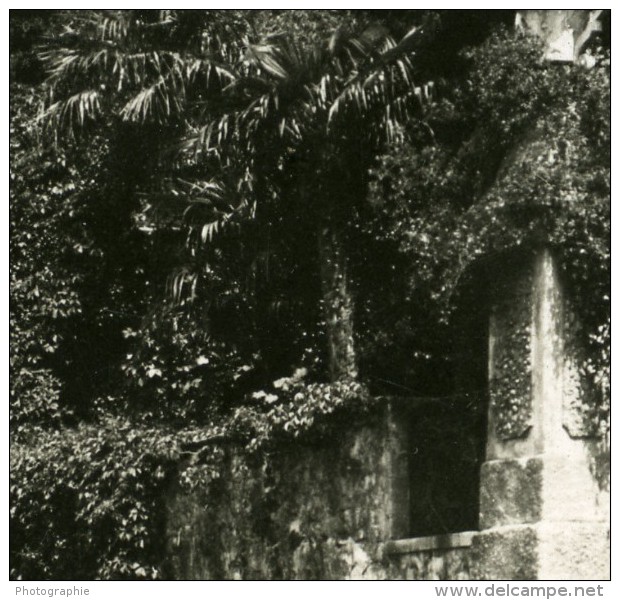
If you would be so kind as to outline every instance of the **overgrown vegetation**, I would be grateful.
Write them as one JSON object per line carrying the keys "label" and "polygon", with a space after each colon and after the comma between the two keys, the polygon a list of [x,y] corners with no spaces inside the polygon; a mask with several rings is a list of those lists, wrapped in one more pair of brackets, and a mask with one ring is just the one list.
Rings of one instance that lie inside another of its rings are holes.
{"label": "overgrown vegetation", "polygon": [[[422,130],[384,155],[374,170],[370,194],[375,222],[366,219],[360,224],[371,244],[374,231],[380,248],[392,248],[404,265],[410,265],[408,291],[416,306],[430,306],[440,322],[446,320],[464,283],[485,266],[493,278],[492,264],[509,251],[552,247],[558,257],[590,351],[584,370],[595,376],[605,398],[609,391],[610,247],[610,135],[609,58],[603,54],[597,57],[596,67],[550,65],[542,61],[540,48],[530,39],[505,32],[491,36],[484,44],[463,54],[469,66],[465,80],[435,104],[427,116],[428,130]],[[377,330],[386,333],[385,321]],[[404,308],[414,315],[413,306]]]}
{"label": "overgrown vegetation", "polygon": [[471,283],[505,251],[550,245],[557,251],[589,348],[581,369],[599,391],[601,426],[605,429],[609,398],[610,120],[609,56],[593,47],[593,67],[547,64],[534,40],[503,30],[488,34],[506,15],[485,18],[425,11],[316,11],[312,13],[223,11],[14,12],[12,16],[11,167],[11,577],[32,579],[153,578],[162,577],[164,490],[181,463],[186,486],[217,479],[218,440],[233,440],[251,454],[300,437],[334,433],[353,415],[367,414],[377,394],[446,395],[484,386],[484,359],[465,390],[457,390],[452,374],[462,349],[459,306],[482,306],[471,300]]}

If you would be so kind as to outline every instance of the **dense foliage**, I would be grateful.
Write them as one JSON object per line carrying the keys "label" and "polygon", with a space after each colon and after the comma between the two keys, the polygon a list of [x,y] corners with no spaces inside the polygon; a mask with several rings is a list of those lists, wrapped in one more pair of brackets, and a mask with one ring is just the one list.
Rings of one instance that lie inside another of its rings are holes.
{"label": "dense foliage", "polygon": [[[429,130],[417,132],[382,158],[373,175],[371,194],[375,221],[359,223],[368,240],[374,233],[376,246],[396,253],[401,264],[409,265],[409,279],[403,290],[415,306],[434,307],[439,323],[447,318],[467,280],[480,275],[480,266],[486,267],[489,278],[494,276],[493,267],[507,251],[534,250],[545,245],[555,249],[590,352],[584,370],[596,375],[605,404],[609,389],[610,247],[610,98],[609,61],[605,54],[597,57],[595,67],[550,65],[541,60],[540,49],[529,39],[504,33],[493,36],[481,46],[464,54],[470,68],[462,84],[436,104],[428,118]],[[403,335],[402,323],[382,321],[381,335],[388,335],[389,327]],[[392,314],[403,318],[395,305]],[[427,141],[432,129],[433,143]]]}
{"label": "dense foliage", "polygon": [[81,424],[76,429],[34,431],[11,448],[11,579],[157,579],[165,576],[166,523],[166,499],[171,485],[176,479],[190,491],[198,488],[204,492],[221,477],[225,453],[220,444],[232,441],[249,456],[269,451],[293,440],[315,440],[321,436],[333,438],[339,427],[352,424],[352,418],[368,414],[374,405],[362,385],[356,382],[304,385],[305,372],[300,370],[291,377],[275,381],[270,392],[255,392],[247,407],[237,409],[228,419],[208,427],[177,430],[149,425],[125,418],[104,416],[94,424]]}
{"label": "dense foliage", "polygon": [[163,560],[161,539],[163,528],[166,476],[173,468],[177,452],[175,439],[151,428],[140,427],[128,420],[106,419],[94,426],[82,424],[74,430],[38,432],[28,443],[14,444],[11,453],[12,478],[11,539],[16,551],[11,564],[11,577],[21,579],[99,579],[158,578],[157,566]]}
{"label": "dense foliage", "polygon": [[472,291],[505,251],[550,245],[557,251],[588,347],[581,369],[599,391],[601,417],[604,422],[609,400],[610,96],[608,56],[594,48],[590,65],[560,66],[542,62],[540,47],[530,39],[503,30],[488,36],[489,27],[507,15],[477,20],[473,16],[427,11],[199,11],[42,12],[28,16],[19,11],[12,17],[11,160],[11,578],[158,578],[162,572],[164,489],[181,468],[183,484],[196,487],[219,477],[220,441],[233,441],[251,455],[303,437],[333,434],[354,416],[371,412],[376,394],[435,395],[480,391],[485,385],[485,351],[455,383],[455,365],[476,346],[484,347],[484,301]]}

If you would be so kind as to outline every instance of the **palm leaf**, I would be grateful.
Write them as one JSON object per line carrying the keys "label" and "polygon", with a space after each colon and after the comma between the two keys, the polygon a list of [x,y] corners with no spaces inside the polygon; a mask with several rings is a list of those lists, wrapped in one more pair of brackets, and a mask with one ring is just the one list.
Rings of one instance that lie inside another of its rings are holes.
{"label": "palm leaf", "polygon": [[54,102],[38,118],[48,126],[52,126],[58,133],[68,133],[72,135],[76,130],[83,127],[87,122],[96,120],[101,114],[101,96],[99,91],[95,90],[83,90],[71,96],[66,100]]}

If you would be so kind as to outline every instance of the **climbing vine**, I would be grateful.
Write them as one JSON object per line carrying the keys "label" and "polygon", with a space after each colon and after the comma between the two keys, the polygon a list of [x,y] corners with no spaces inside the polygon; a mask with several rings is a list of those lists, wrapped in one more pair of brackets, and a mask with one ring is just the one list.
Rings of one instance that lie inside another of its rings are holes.
{"label": "climbing vine", "polygon": [[304,384],[305,371],[300,369],[293,376],[276,380],[270,390],[253,393],[246,406],[240,407],[228,417],[199,428],[179,430],[137,423],[127,418],[103,417],[96,423],[62,431],[31,430],[11,449],[10,516],[11,538],[11,578],[17,579],[164,579],[166,496],[174,477],[187,492],[199,489],[206,493],[223,475],[226,444],[232,443],[241,456],[252,457],[291,442],[333,434],[339,427],[339,415],[350,425],[353,415],[367,415],[374,404],[361,384],[354,381],[331,384]]}
{"label": "climbing vine", "polygon": [[604,53],[592,54],[590,64],[560,65],[543,62],[540,47],[528,37],[505,32],[493,35],[481,46],[462,54],[469,68],[460,86],[436,105],[428,120],[429,130],[413,130],[408,138],[382,159],[374,171],[370,194],[374,218],[363,223],[369,239],[373,234],[375,248],[395,248],[400,261],[411,265],[406,293],[420,305],[434,305],[438,326],[453,310],[460,288],[486,265],[492,278],[492,267],[507,251],[532,251],[547,245],[559,259],[563,280],[580,325],[580,343],[587,348],[579,371],[597,382],[601,415],[607,411],[609,390],[610,246],[610,84],[609,57]]}
{"label": "climbing vine", "polygon": [[[187,489],[216,487],[224,471],[227,444],[234,444],[245,457],[261,456],[292,443],[329,436],[372,413],[381,376],[392,393],[407,394],[421,380],[434,392],[447,381],[450,320],[468,283],[505,252],[550,246],[559,257],[564,282],[573,300],[578,343],[588,350],[580,357],[579,372],[596,389],[594,410],[605,433],[608,427],[610,363],[610,56],[594,50],[588,65],[559,65],[542,62],[540,46],[528,38],[501,31],[479,46],[461,54],[459,77],[436,85],[436,99],[423,120],[413,121],[396,134],[394,146],[371,168],[368,200],[357,205],[346,232],[356,304],[355,319],[362,382],[346,379],[326,384],[321,379],[320,335],[319,311],[304,305],[316,266],[304,258],[307,244],[302,218],[274,219],[266,228],[267,250],[238,268],[221,248],[208,247],[205,275],[222,304],[199,297],[192,307],[167,305],[160,311],[145,309],[161,296],[161,265],[175,266],[176,230],[163,233],[144,226],[144,202],[134,194],[136,182],[99,187],[100,168],[109,184],[127,175],[124,164],[139,150],[120,135],[114,140],[125,151],[110,163],[107,144],[75,163],[55,149],[40,155],[31,122],[37,98],[21,89],[12,106],[12,212],[11,415],[14,439],[11,450],[11,578],[19,579],[164,578],[166,492],[173,477]],[[288,276],[274,275],[276,243],[282,272],[299,272],[295,301],[286,302],[293,284]],[[251,255],[257,240],[233,241],[237,250]],[[96,387],[82,375],[99,361]],[[76,332],[87,325],[92,331],[81,338]],[[147,170],[134,178],[149,182]],[[70,407],[62,406],[69,386]],[[260,322],[257,306],[269,317]]]}

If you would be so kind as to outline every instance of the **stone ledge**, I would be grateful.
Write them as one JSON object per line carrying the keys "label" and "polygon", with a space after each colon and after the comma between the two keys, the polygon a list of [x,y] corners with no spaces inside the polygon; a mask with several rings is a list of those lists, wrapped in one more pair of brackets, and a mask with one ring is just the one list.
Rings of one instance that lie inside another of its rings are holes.
{"label": "stone ledge", "polygon": [[444,534],[414,538],[389,541],[384,544],[383,551],[384,555],[394,555],[414,553],[423,551],[427,551],[467,547],[471,546],[473,537],[479,532],[473,531],[467,531],[458,533]]}

